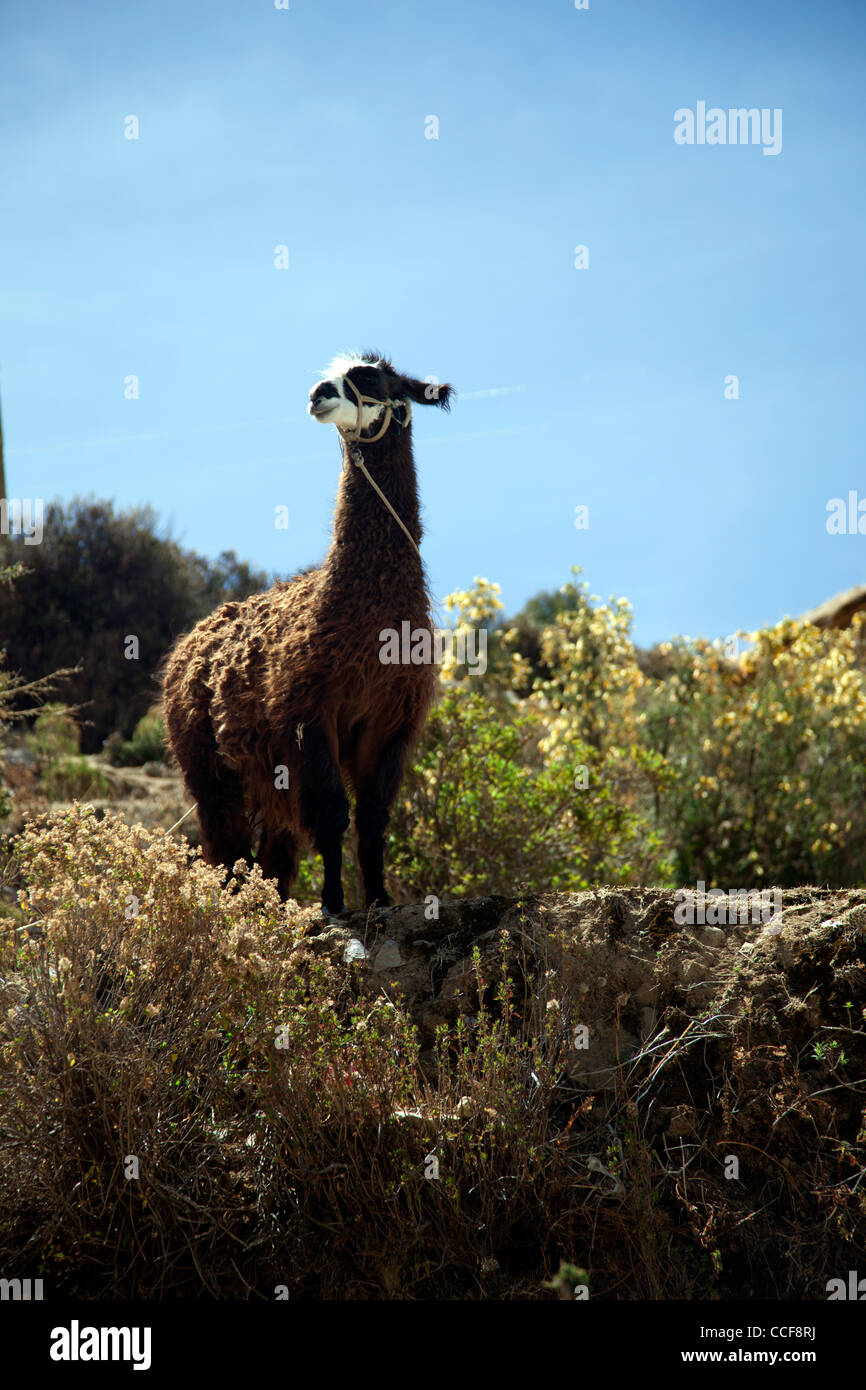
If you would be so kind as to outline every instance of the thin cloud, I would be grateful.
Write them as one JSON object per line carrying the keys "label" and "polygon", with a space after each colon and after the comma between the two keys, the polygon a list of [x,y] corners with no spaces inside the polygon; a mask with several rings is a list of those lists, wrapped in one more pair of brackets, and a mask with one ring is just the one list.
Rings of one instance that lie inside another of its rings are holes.
{"label": "thin cloud", "polygon": [[[138,433],[92,439],[70,440],[12,448],[7,451],[10,458],[54,453],[66,450],[109,447],[115,448],[140,443],[164,442],[234,431],[297,424],[309,420],[305,412],[300,414],[247,421],[223,422],[168,431]],[[517,394],[531,389],[527,383],[494,387],[458,393],[458,402],[488,399]],[[514,432],[509,430],[491,430],[449,437],[454,441],[482,437],[487,435]]]}
{"label": "thin cloud", "polygon": [[477,399],[483,399],[520,393],[531,388],[528,384],[501,386],[466,392],[458,392],[457,399],[461,401]]}
{"label": "thin cloud", "polygon": [[435,437],[429,436],[419,436],[417,441],[426,447],[434,445],[449,445],[483,438],[516,434],[522,432],[520,427],[515,426],[481,430],[458,434],[447,434]]}
{"label": "thin cloud", "polygon": [[140,433],[95,439],[69,440],[23,447],[8,450],[10,457],[52,452],[65,449],[112,447],[141,442],[149,442],[188,438],[237,430],[248,430],[256,428],[295,423],[308,418],[305,414],[285,417],[275,417],[242,422],[224,422],[211,425],[197,426],[174,431]]}

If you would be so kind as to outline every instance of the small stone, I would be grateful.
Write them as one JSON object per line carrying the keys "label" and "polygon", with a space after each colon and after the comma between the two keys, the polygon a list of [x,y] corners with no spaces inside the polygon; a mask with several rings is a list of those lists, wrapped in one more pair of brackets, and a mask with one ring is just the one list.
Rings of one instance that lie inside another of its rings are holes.
{"label": "small stone", "polygon": [[701,978],[705,972],[705,966],[699,961],[694,959],[685,961],[681,969],[681,975],[684,981],[689,982],[695,981]]}
{"label": "small stone", "polygon": [[399,947],[394,940],[388,939],[378,948],[372,967],[375,972],[379,972],[388,969],[400,968],[404,964]]}
{"label": "small stone", "polygon": [[367,959],[368,954],[362,942],[356,938],[352,938],[345,947],[343,954],[343,958],[346,963],[354,961],[361,961]]}

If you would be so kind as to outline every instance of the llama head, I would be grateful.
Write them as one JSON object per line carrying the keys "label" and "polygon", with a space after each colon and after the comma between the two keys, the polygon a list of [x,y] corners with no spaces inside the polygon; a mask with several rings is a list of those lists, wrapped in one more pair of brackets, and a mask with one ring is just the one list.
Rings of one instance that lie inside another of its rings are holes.
{"label": "llama head", "polygon": [[[432,378],[417,380],[398,373],[387,359],[375,354],[346,355],[335,358],[323,378],[310,392],[308,411],[311,416],[323,423],[336,425],[341,430],[354,431],[360,426],[361,436],[372,434],[382,426],[387,406],[396,407],[407,401],[449,409],[453,388]],[[363,398],[359,408],[359,397]]]}

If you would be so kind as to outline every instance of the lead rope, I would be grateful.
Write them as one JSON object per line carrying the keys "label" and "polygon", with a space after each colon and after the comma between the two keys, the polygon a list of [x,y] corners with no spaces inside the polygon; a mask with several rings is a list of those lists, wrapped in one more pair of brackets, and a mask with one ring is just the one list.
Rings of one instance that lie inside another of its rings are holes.
{"label": "lead rope", "polygon": [[399,402],[389,400],[384,403],[373,398],[362,397],[353,383],[348,377],[344,377],[344,383],[351,388],[356,398],[357,406],[357,420],[353,430],[337,427],[347,444],[347,451],[351,460],[361,471],[399,525],[420,557],[420,550],[408,529],[367,469],[360,448],[349,448],[350,444],[360,442],[362,433],[361,412],[363,404],[380,405],[385,404],[386,410],[384,422],[377,433],[364,442],[370,443],[375,442],[385,434],[392,420],[393,407],[398,404],[405,405],[406,417],[403,422],[397,422],[403,428],[407,428],[411,420],[411,403],[407,400]]}
{"label": "lead rope", "polygon": [[382,500],[387,508],[398,523],[410,541],[420,558],[420,551],[413,537],[389,501],[370,474],[365,465],[360,450],[354,449],[351,456],[353,461],[361,470],[368,481]]}

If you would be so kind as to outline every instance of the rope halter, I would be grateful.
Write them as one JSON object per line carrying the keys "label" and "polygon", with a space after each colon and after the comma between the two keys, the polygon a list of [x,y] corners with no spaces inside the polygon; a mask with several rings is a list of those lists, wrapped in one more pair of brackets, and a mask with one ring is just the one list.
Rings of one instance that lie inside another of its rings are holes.
{"label": "rope halter", "polygon": [[[404,532],[420,557],[420,551],[413,537],[366,467],[358,443],[374,443],[384,436],[392,421],[403,429],[407,429],[412,419],[411,402],[407,399],[388,399],[384,401],[361,394],[348,376],[343,376],[344,385],[350,387],[356,399],[357,407],[357,418],[353,428],[336,426],[347,445],[347,452],[352,462],[359,468]],[[362,408],[365,404],[385,408],[384,420],[377,433],[366,439],[362,437]],[[393,411],[400,406],[405,407],[406,415],[402,421],[393,416]]]}
{"label": "rope halter", "polygon": [[[350,388],[355,397],[357,405],[357,416],[355,425],[351,430],[345,427],[337,427],[347,442],[357,442],[372,443],[383,437],[390,425],[395,407],[405,406],[406,414],[404,421],[394,420],[400,427],[405,429],[410,425],[412,414],[409,399],[388,399],[384,401],[360,394],[357,388],[347,375],[343,377],[344,385]],[[377,433],[366,439],[362,438],[362,425],[361,414],[363,405],[370,405],[385,408],[384,420]]]}

